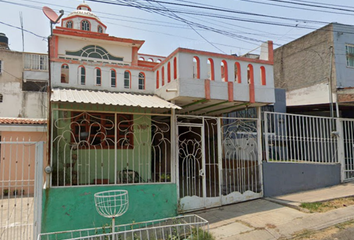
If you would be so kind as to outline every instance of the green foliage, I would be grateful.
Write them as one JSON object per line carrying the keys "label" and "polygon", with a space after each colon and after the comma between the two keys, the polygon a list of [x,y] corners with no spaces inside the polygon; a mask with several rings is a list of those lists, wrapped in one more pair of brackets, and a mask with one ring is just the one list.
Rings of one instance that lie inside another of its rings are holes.
{"label": "green foliage", "polygon": [[191,240],[215,240],[214,236],[210,233],[208,231],[204,231],[204,230],[199,228],[195,228],[194,230],[193,228],[192,234],[186,239]]}
{"label": "green foliage", "polygon": [[318,211],[320,207],[324,206],[323,205],[323,203],[319,202],[315,202],[311,203],[301,203],[300,207],[303,208],[307,209],[311,212]]}

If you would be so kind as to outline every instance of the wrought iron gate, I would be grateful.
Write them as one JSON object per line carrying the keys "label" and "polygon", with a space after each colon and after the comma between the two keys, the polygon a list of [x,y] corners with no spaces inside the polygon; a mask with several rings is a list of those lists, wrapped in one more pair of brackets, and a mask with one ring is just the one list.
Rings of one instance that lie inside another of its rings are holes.
{"label": "wrought iron gate", "polygon": [[41,200],[43,184],[43,162],[44,146],[43,142],[7,141],[4,140],[0,142],[0,232],[0,240],[9,240],[36,239],[40,232],[41,220]]}
{"label": "wrought iron gate", "polygon": [[262,197],[261,167],[258,130],[260,124],[258,119],[232,118],[200,117],[192,116],[177,116],[177,149],[178,169],[179,207],[179,211],[189,211],[204,208],[208,208],[247,200]]}
{"label": "wrought iron gate", "polygon": [[353,181],[354,179],[354,120],[350,119],[340,119],[339,123],[338,124],[344,129],[339,129],[344,132],[343,133],[343,146],[341,150],[342,150],[344,154],[342,155],[344,156],[342,170],[342,180],[345,181]]}

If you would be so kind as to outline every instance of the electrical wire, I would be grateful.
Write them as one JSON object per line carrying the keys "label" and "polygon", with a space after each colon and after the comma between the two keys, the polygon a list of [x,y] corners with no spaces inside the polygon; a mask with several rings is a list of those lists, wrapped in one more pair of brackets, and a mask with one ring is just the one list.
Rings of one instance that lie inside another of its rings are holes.
{"label": "electrical wire", "polygon": [[21,27],[16,26],[0,21],[0,25],[1,24],[17,29],[18,29],[22,31],[23,30],[23,31],[33,35],[37,37],[41,38],[46,41],[47,41],[47,37],[42,36],[35,33],[31,31],[24,29],[21,28]]}

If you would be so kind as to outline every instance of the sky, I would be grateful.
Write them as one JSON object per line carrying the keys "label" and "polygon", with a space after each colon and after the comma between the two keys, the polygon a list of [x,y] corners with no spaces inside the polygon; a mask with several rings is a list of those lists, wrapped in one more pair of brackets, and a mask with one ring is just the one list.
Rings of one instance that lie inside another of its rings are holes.
{"label": "sky", "polygon": [[[218,0],[86,0],[86,2],[107,27],[106,33],[112,36],[136,39],[146,41],[138,53],[166,56],[179,47],[229,54],[236,54],[240,55],[249,52],[257,53],[258,46],[263,42],[271,39],[274,43],[274,48],[281,46],[332,22],[347,24],[352,24],[354,17],[354,1],[340,0]],[[59,10],[64,10],[64,17],[76,9],[83,0],[62,0],[58,1],[40,0],[0,0],[0,33],[5,33],[9,40],[10,49],[16,51],[23,51],[20,15],[22,15],[24,34],[24,52],[47,53],[47,38],[50,33],[50,25],[49,21],[42,12],[42,6],[48,6],[59,14]]]}

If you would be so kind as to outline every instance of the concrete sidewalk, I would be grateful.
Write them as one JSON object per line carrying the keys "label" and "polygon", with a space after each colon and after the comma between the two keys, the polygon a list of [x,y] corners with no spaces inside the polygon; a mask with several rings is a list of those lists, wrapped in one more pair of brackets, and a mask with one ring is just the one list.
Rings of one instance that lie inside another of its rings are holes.
{"label": "concrete sidewalk", "polygon": [[327,212],[323,213],[308,213],[302,212],[296,209],[302,202],[313,202],[322,201],[344,197],[354,196],[354,183],[348,183],[317,190],[282,196],[274,198],[260,199],[242,203],[225,206],[209,210],[196,212],[196,214],[208,220],[210,224],[210,232],[214,235],[216,239],[235,240],[240,239],[250,240],[291,239],[292,234],[306,229],[311,230],[318,230],[343,222],[354,219],[354,206],[345,207]]}

